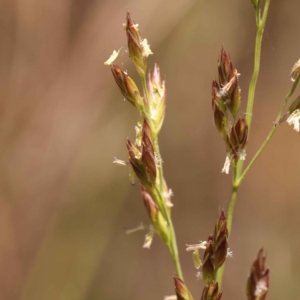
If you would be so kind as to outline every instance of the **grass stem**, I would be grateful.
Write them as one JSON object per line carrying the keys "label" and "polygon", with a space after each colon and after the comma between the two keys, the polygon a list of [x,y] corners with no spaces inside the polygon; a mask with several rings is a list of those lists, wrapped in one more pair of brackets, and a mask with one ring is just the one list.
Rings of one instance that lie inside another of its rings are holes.
{"label": "grass stem", "polygon": [[[163,195],[164,193],[164,183],[163,170],[162,166],[157,167],[159,179],[159,184],[155,187],[156,193],[158,197],[159,206],[162,212],[165,217],[170,229],[170,244],[166,246],[168,246],[174,262],[176,270],[176,273],[179,278],[183,280],[183,276],[180,262],[175,232],[171,217]],[[162,162],[159,146],[157,132],[156,134],[155,129],[153,123],[148,116],[154,141],[154,149],[158,160]],[[146,81],[146,76],[141,77],[142,84],[145,97],[148,104],[150,103],[150,97]],[[149,114],[149,107],[146,107],[146,113]]]}

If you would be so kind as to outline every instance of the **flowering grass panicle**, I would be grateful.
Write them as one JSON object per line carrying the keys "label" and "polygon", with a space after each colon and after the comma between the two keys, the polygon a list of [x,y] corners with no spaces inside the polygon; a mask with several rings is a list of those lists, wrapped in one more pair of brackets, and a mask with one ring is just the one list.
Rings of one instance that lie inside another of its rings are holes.
{"label": "flowering grass panicle", "polygon": [[[240,73],[233,67],[230,57],[222,46],[218,62],[218,80],[212,80],[212,104],[213,116],[216,127],[224,142],[226,155],[225,163],[222,172],[229,174],[230,166],[233,162],[233,170],[232,191],[227,214],[222,209],[215,224],[214,233],[209,235],[207,240],[194,244],[186,245],[186,251],[192,251],[192,257],[195,267],[203,280],[204,284],[201,300],[220,300],[222,296],[222,280],[226,258],[231,257],[233,252],[228,248],[232,225],[233,213],[239,188],[245,177],[279,126],[284,121],[293,126],[296,131],[300,132],[300,96],[293,101],[285,112],[289,100],[294,93],[300,80],[300,59],[296,62],[290,75],[293,84],[290,91],[285,98],[283,104],[276,120],[273,124],[269,134],[245,169],[243,168],[249,136],[256,87],[260,66],[261,43],[271,0],[266,0],[263,5],[260,0],[250,0],[255,12],[255,18],[257,30],[256,35],[253,75],[249,85],[246,116],[241,115],[241,90],[239,84]],[[153,72],[147,74],[147,57],[153,53],[150,49],[147,39],[142,39],[138,27],[128,10],[124,26],[126,34],[129,56],[135,67],[140,77],[142,88],[141,92],[131,77],[115,63],[120,50],[114,51],[108,60],[104,64],[110,66],[115,81],[122,95],[137,111],[139,116],[135,129],[136,135],[134,140],[127,139],[128,162],[114,158],[113,162],[118,165],[127,166],[131,168],[130,174],[134,174],[140,183],[141,189],[141,194],[151,225],[147,226],[141,225],[134,229],[126,230],[129,233],[144,229],[148,229],[143,246],[149,248],[156,233],[168,249],[174,263],[176,273],[174,277],[175,291],[176,295],[166,296],[164,300],[190,300],[194,299],[183,278],[174,228],[171,213],[173,206],[171,199],[173,195],[166,182],[163,171],[162,158],[159,147],[158,137],[164,121],[166,110],[166,84],[161,78],[159,66],[155,64]],[[247,283],[247,294],[248,300],[265,300],[269,285],[269,269],[265,268],[265,255],[262,248],[253,264]],[[199,253],[204,250],[202,260]]]}

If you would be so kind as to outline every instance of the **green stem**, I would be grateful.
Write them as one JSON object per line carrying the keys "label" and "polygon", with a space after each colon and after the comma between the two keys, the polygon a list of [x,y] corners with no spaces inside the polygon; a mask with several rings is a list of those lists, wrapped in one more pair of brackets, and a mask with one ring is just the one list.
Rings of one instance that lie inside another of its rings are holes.
{"label": "green stem", "polygon": [[[250,82],[248,94],[248,99],[246,113],[246,120],[250,131],[254,101],[256,86],[260,68],[261,51],[262,39],[266,21],[269,7],[270,3],[270,0],[266,0],[265,6],[264,9],[263,16],[260,20],[260,16],[257,17],[257,30],[255,44],[254,70],[253,71],[252,77]],[[259,8],[256,9],[259,10]]]}
{"label": "green stem", "polygon": [[177,276],[183,280],[183,276],[180,263],[178,250],[175,231],[174,228],[170,215],[167,208],[165,204],[165,201],[161,192],[157,186],[155,186],[156,195],[153,197],[158,198],[159,206],[161,210],[166,219],[167,224],[169,225],[170,233],[170,241],[171,241],[167,246],[169,249],[173,259],[175,265]]}
{"label": "green stem", "polygon": [[[243,180],[248,172],[251,168],[256,160],[260,155],[276,131],[279,126],[279,124],[275,124],[268,135],[266,139],[261,146],[254,156],[251,161],[246,168],[243,173],[238,179],[238,185],[240,185]],[[293,94],[300,80],[300,75],[298,75],[290,91],[286,96],[280,111],[277,117],[277,121],[279,121],[281,118],[285,109],[289,99]]]}
{"label": "green stem", "polygon": [[259,8],[261,4],[261,0],[258,0],[256,6],[256,23],[258,24],[260,21],[260,16],[261,12]]}
{"label": "green stem", "polygon": [[[265,26],[268,12],[270,3],[270,0],[266,0],[262,18],[260,18],[260,14],[259,12],[261,8],[257,7],[257,21],[256,19],[257,26],[257,30],[255,43],[254,66],[254,68],[252,76],[249,87],[246,114],[246,119],[248,126],[248,140],[249,138],[252,119],[253,110],[255,94],[257,81],[260,69],[261,47],[262,43],[262,39]],[[243,160],[239,160],[237,167],[237,173],[239,177],[242,172],[243,164]]]}
{"label": "green stem", "polygon": [[260,64],[261,48],[263,32],[263,27],[259,26],[257,29],[256,39],[255,46],[255,51],[254,68],[252,76],[249,87],[248,95],[248,99],[246,113],[246,119],[248,126],[249,130],[250,129],[252,120],[252,115],[254,103],[254,99],[256,87],[257,82],[260,68]]}
{"label": "green stem", "polygon": [[[183,280],[183,276],[180,263],[178,250],[175,232],[173,224],[171,218],[171,216],[166,205],[166,202],[163,195],[164,187],[164,183],[163,170],[162,166],[157,167],[159,179],[159,186],[155,185],[155,190],[158,198],[159,206],[162,212],[166,219],[167,224],[169,225],[170,233],[170,243],[167,245],[172,256],[175,265],[176,271],[178,277]],[[155,131],[155,127],[152,121],[149,117],[150,109],[149,105],[151,100],[148,90],[146,80],[146,76],[141,77],[143,89],[146,98],[147,104],[146,110],[146,114],[148,118],[153,135],[154,143],[154,150],[159,161],[162,161],[159,147],[157,134]]]}
{"label": "green stem", "polygon": [[232,187],[232,192],[230,201],[227,214],[227,223],[228,233],[228,237],[230,237],[232,226],[232,222],[234,209],[237,195],[237,192],[239,188],[239,186],[237,183],[237,164],[235,164],[234,169],[234,173]]}
{"label": "green stem", "polygon": [[178,250],[176,238],[174,227],[172,222],[171,221],[170,226],[171,239],[172,241],[170,247],[171,247],[170,251],[172,255],[174,263],[175,263],[176,272],[178,277],[183,280],[183,276],[180,263]]}

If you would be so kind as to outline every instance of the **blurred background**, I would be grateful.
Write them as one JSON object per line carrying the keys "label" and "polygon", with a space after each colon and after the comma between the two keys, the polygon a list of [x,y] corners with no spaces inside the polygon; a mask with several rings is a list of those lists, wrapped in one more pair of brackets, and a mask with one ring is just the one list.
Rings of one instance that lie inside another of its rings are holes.
{"label": "blurred background", "polygon": [[[132,106],[124,102],[108,68],[103,65],[114,49],[124,48],[117,62],[136,80],[137,76],[126,52],[126,37],[122,27],[127,7],[138,24],[142,37],[147,38],[154,53],[148,63],[150,70],[157,61],[167,85],[167,113],[160,140],[166,179],[175,194],[173,216],[185,279],[196,299],[200,298],[204,283],[197,279],[190,253],[185,252],[185,244],[204,240],[213,230],[219,208],[227,208],[230,194],[231,175],[220,174],[226,155],[221,137],[214,127],[211,105],[211,82],[217,75],[217,58],[223,43],[240,75],[244,114],[248,86],[252,71],[255,30],[254,13],[249,0],[172,1],[70,0],[0,0],[0,223],[0,300],[59,300],[162,299],[166,295],[174,294],[172,277],[176,272],[166,247],[156,237],[150,250],[142,249],[145,231],[125,236],[124,227],[135,227],[142,221],[147,224],[148,220],[140,195],[140,185],[130,186],[127,169],[112,164],[113,158],[127,159],[125,137],[133,137],[138,115]],[[223,289],[225,299],[245,299],[245,284],[253,260],[262,245],[268,252],[267,264],[271,269],[271,281],[268,299],[299,299],[300,261],[300,237],[299,134],[283,123],[248,175],[239,192],[230,244],[234,256],[227,261]],[[246,163],[250,160],[268,133],[291,86],[289,74],[294,63],[300,58],[299,19],[300,4],[298,0],[272,1],[263,42],[261,66]]]}

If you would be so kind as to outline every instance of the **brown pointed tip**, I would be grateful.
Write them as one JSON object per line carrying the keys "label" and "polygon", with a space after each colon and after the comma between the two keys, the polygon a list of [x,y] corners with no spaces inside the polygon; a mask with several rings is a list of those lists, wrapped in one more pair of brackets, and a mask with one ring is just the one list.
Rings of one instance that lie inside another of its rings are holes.
{"label": "brown pointed tip", "polygon": [[126,17],[127,25],[129,23],[133,23],[133,21],[131,17],[130,11],[127,9],[126,12]]}
{"label": "brown pointed tip", "polygon": [[257,256],[255,260],[252,265],[250,274],[248,278],[247,285],[247,294],[248,300],[265,300],[269,287],[269,269],[265,267],[265,263],[266,257],[265,252],[263,248],[262,247],[259,251]]}
{"label": "brown pointed tip", "polygon": [[117,65],[113,63],[112,62],[111,67],[112,72],[117,74],[124,73],[124,71]]}
{"label": "brown pointed tip", "polygon": [[225,50],[224,45],[222,45],[221,50],[221,58],[220,56],[221,62],[223,60],[227,61],[229,58],[229,57],[226,51]]}
{"label": "brown pointed tip", "polygon": [[130,139],[128,138],[127,137],[126,144],[128,151],[132,150],[133,145]]}
{"label": "brown pointed tip", "polygon": [[122,74],[122,71],[117,65],[112,63],[110,67],[111,67],[111,70],[115,79],[116,80],[120,81],[120,77],[119,79],[121,72]]}
{"label": "brown pointed tip", "polygon": [[225,49],[224,50],[224,46],[222,43],[221,50],[221,58],[223,55],[227,55]]}
{"label": "brown pointed tip", "polygon": [[177,294],[178,295],[182,295],[186,292],[187,288],[185,284],[182,279],[181,279],[178,277],[174,276],[175,290]]}
{"label": "brown pointed tip", "polygon": [[219,86],[216,80],[213,80],[212,85],[213,89],[218,90],[219,90]]}
{"label": "brown pointed tip", "polygon": [[174,279],[175,287],[177,288],[178,287],[179,288],[183,286],[184,284],[182,280],[178,277],[174,276],[173,279]]}
{"label": "brown pointed tip", "polygon": [[126,15],[126,30],[130,29],[130,28],[134,27],[135,23],[136,24],[134,20],[132,18],[131,14],[127,8]]}
{"label": "brown pointed tip", "polygon": [[222,209],[220,213],[219,220],[220,221],[226,221],[226,217],[224,209]]}
{"label": "brown pointed tip", "polygon": [[175,289],[176,294],[177,296],[177,300],[189,300],[189,298],[187,298],[188,294],[188,291],[186,286],[184,282],[180,278],[176,277],[174,277]]}

